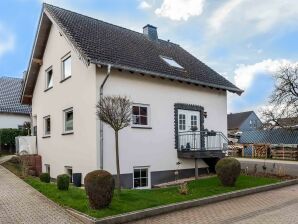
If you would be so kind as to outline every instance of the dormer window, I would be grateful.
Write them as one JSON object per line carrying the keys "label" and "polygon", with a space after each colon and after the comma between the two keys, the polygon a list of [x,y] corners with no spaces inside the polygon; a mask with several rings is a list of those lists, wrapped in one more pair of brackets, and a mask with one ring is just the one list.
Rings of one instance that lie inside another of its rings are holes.
{"label": "dormer window", "polygon": [[162,56],[160,56],[166,63],[172,67],[178,68],[181,69],[185,69],[173,59],[168,57]]}

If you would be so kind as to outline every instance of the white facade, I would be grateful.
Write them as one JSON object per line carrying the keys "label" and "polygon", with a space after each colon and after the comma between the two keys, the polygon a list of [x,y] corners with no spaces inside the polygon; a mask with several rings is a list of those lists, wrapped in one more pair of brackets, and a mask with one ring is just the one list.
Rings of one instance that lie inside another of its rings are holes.
{"label": "white facade", "polygon": [[31,119],[29,115],[16,114],[12,113],[0,113],[0,129],[5,128],[12,128],[16,129],[20,127],[21,126],[23,126],[24,122],[31,122]]}
{"label": "white facade", "polygon": [[[99,97],[99,90],[106,73],[106,68],[99,68],[92,64],[88,66],[81,60],[79,55],[65,38],[58,30],[57,26],[53,23],[49,36],[36,84],[32,100],[32,107],[33,125],[37,127],[37,138],[38,152],[42,157],[43,169],[45,173],[46,165],[50,165],[51,174],[54,178],[61,173],[65,173],[67,168],[72,167],[72,173],[80,172],[84,175],[93,170],[100,168],[99,122],[96,116],[96,104]],[[177,169],[177,161],[181,162],[179,169],[194,169],[194,160],[179,159],[175,147],[174,118],[174,103],[201,105],[208,115],[205,121],[205,128],[223,132],[226,136],[227,128],[227,98],[226,91],[211,89],[172,81],[119,71],[112,68],[111,74],[104,87],[104,95],[119,95],[129,97],[134,103],[147,105],[149,109],[149,127],[143,128],[127,127],[119,132],[121,174],[132,174],[134,167],[148,167],[150,172],[166,171]],[[116,174],[114,131],[104,124],[104,159],[103,168],[113,174]],[[74,128],[73,133],[63,133],[63,111],[68,108],[73,108],[73,122]],[[71,54],[71,77],[66,80],[62,80],[62,59],[66,54]],[[53,70],[53,88],[46,90],[46,72],[51,66]],[[45,126],[44,119],[48,115],[51,119],[51,131],[50,135],[45,136],[44,131]],[[199,167],[206,167],[205,161],[199,160]]]}

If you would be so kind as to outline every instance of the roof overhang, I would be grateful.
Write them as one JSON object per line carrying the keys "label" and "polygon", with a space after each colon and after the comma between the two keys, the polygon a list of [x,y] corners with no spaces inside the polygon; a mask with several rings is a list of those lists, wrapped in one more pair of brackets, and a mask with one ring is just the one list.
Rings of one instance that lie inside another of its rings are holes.
{"label": "roof overhang", "polygon": [[39,19],[39,23],[37,33],[36,32],[33,48],[32,50],[30,59],[28,69],[24,78],[24,83],[22,91],[21,102],[23,104],[31,104],[32,100],[32,97],[33,93],[40,67],[41,68],[43,55],[45,50],[49,34],[52,24],[51,20],[48,17],[44,12],[44,8],[43,8]]}
{"label": "roof overhang", "polygon": [[109,63],[104,62],[100,61],[92,61],[91,59],[90,63],[94,63],[93,64],[106,66],[111,65],[113,68],[120,69],[128,71],[132,71],[138,73],[149,75],[153,76],[160,77],[183,82],[212,88],[217,89],[226,90],[233,93],[238,93],[236,94],[241,95],[244,91],[238,88],[235,88],[218,85],[214,84],[186,78],[176,77],[169,75],[161,73],[155,72],[150,71],[136,68],[122,65]]}

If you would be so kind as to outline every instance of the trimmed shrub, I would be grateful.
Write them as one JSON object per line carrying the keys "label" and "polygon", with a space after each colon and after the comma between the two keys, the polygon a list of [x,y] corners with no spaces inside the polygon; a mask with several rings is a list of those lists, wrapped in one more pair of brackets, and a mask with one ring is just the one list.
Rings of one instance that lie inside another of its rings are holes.
{"label": "trimmed shrub", "polygon": [[239,161],[233,158],[223,158],[217,162],[216,167],[215,166],[216,173],[221,182],[224,186],[235,186],[236,181],[240,174],[241,170],[241,166]]}
{"label": "trimmed shrub", "polygon": [[50,175],[47,173],[41,173],[39,177],[41,182],[50,183]]}
{"label": "trimmed shrub", "polygon": [[57,178],[57,188],[60,190],[68,190],[70,181],[70,179],[69,175],[65,174],[61,174],[63,175],[58,175]]}
{"label": "trimmed shrub", "polygon": [[113,176],[108,172],[104,170],[96,170],[87,174],[84,179],[85,189],[88,196],[89,200],[90,207],[94,209],[98,209],[106,207],[111,203],[113,196],[115,186],[115,182]]}

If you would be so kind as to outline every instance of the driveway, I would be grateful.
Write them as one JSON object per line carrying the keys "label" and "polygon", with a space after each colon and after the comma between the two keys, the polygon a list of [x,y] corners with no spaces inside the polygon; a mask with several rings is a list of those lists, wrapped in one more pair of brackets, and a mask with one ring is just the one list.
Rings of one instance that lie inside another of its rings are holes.
{"label": "driveway", "polygon": [[220,202],[200,207],[193,208],[154,217],[130,223],[131,224],[174,224],[178,223],[189,224],[209,224],[213,223],[218,224],[233,224],[231,223],[244,224],[293,224],[298,223],[298,185],[287,187],[275,190],[256,194]]}
{"label": "driveway", "polygon": [[45,223],[49,224],[51,223],[55,224],[76,223],[82,223],[69,214],[62,208],[42,195],[13,174],[4,168],[0,164],[0,223],[7,224],[16,224],[20,223],[24,224],[27,223],[34,224]]}

